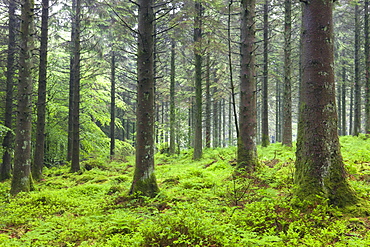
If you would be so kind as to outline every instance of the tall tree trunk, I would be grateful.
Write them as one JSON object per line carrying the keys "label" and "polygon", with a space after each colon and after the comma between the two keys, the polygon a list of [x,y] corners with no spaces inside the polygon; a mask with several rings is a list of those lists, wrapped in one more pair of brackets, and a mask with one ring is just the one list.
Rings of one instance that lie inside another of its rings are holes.
{"label": "tall tree trunk", "polygon": [[75,67],[74,62],[74,41],[76,38],[76,30],[75,26],[76,16],[76,0],[72,0],[71,19],[72,24],[71,29],[71,35],[70,56],[70,61],[69,94],[69,103],[68,124],[68,133],[67,154],[67,158],[66,156],[67,161],[71,161],[72,160],[73,138],[73,117],[74,87],[74,81],[75,77],[74,72]]}
{"label": "tall tree trunk", "polygon": [[233,108],[233,112],[235,128],[237,136],[238,138],[239,136],[239,130],[237,112],[236,107],[235,90],[235,86],[233,80],[233,73],[232,56],[232,52],[231,41],[232,43],[231,36],[231,7],[233,3],[233,0],[229,0],[228,11],[228,56],[229,62],[228,60],[229,68],[230,81],[231,95],[231,103]]}
{"label": "tall tree trunk", "polygon": [[365,39],[365,62],[366,60],[365,69],[366,73],[365,82],[365,89],[366,93],[365,100],[365,113],[366,117],[365,126],[365,133],[370,134],[370,48],[369,27],[369,1],[365,0],[364,15],[364,19]]}
{"label": "tall tree trunk", "polygon": [[110,155],[112,159],[115,153],[115,115],[116,110],[115,109],[115,100],[116,96],[115,95],[116,90],[115,71],[115,62],[116,64],[115,57],[115,53],[116,52],[112,51],[111,64],[111,97],[110,120]]}
{"label": "tall tree trunk", "polygon": [[176,150],[175,141],[176,136],[175,129],[175,123],[176,125],[175,119],[176,115],[175,114],[175,81],[176,69],[175,65],[176,47],[176,43],[175,39],[171,39],[171,55],[170,82],[170,144],[169,148],[171,154],[175,154],[175,148]]}
{"label": "tall tree trunk", "polygon": [[[16,8],[16,3],[14,0],[10,0],[8,14],[9,12],[9,20],[8,29],[9,33],[8,38],[7,64],[6,81],[6,91],[5,108],[4,125],[10,129],[12,129],[13,103],[14,80],[15,68],[15,57],[16,49],[17,45],[15,40],[17,27],[16,26],[16,18],[15,14]],[[0,181],[3,181],[11,177],[11,155],[13,148],[13,133],[8,130],[3,140],[2,146],[4,151],[2,159],[0,170]]]}
{"label": "tall tree trunk", "polygon": [[347,133],[346,127],[347,129],[346,122],[346,73],[345,60],[343,60],[342,69],[342,77],[341,92],[342,90],[341,97],[342,106],[341,108],[342,112],[341,116],[342,114],[342,135],[346,135]]}
{"label": "tall tree trunk", "polygon": [[[217,87],[213,87],[213,108],[213,129],[213,145],[212,145],[215,149],[215,147],[219,147],[218,136],[219,136],[218,132],[219,130],[219,126],[218,109],[218,101],[216,97],[217,93]],[[215,81],[216,79],[216,74],[214,77]]]}
{"label": "tall tree trunk", "polygon": [[248,171],[254,171],[258,163],[258,159],[256,147],[257,105],[256,105],[257,93],[256,95],[255,66],[255,0],[241,0],[242,11],[241,18],[241,63],[240,86],[239,134],[237,151],[238,167],[246,169]]}
{"label": "tall tree trunk", "polygon": [[194,33],[194,43],[195,65],[195,108],[194,121],[195,119],[194,126],[194,150],[193,159],[196,160],[200,159],[202,155],[202,58],[201,49],[202,27],[202,5],[200,0],[196,0],[195,4],[195,8]]}
{"label": "tall tree trunk", "polygon": [[292,32],[291,7],[292,5],[291,0],[285,0],[285,13],[284,46],[284,81],[283,104],[283,112],[282,135],[282,144],[291,147],[292,145],[292,110],[291,87],[291,32]]}
{"label": "tall tree trunk", "polygon": [[20,33],[21,37],[20,50],[20,61],[18,91],[17,124],[16,128],[14,162],[14,167],[10,193],[15,195],[22,191],[26,192],[30,191],[32,186],[31,165],[31,138],[32,116],[32,88],[33,84],[32,73],[34,41],[33,42],[34,33],[33,29],[34,5],[32,0],[25,0],[21,2],[21,24]]}
{"label": "tall tree trunk", "polygon": [[264,26],[263,31],[264,29],[263,37],[264,59],[263,64],[264,62],[263,75],[263,86],[262,91],[263,93],[262,102],[262,147],[267,147],[269,144],[269,138],[268,117],[268,41],[268,34],[269,30],[268,19],[268,4],[269,0],[265,0],[264,7]]}
{"label": "tall tree trunk", "polygon": [[354,117],[353,118],[354,108],[354,87],[352,84],[350,87],[350,107],[349,112],[350,110],[349,119],[349,135],[353,135]]}
{"label": "tall tree trunk", "polygon": [[47,75],[47,60],[48,38],[48,30],[49,8],[49,0],[42,0],[42,23],[41,30],[40,53],[39,73],[38,86],[37,118],[36,135],[36,139],[34,160],[32,168],[32,175],[35,180],[41,179],[44,164],[45,148],[45,126],[46,104],[46,97]]}
{"label": "tall tree trunk", "polygon": [[75,31],[74,41],[72,39],[73,48],[72,69],[73,73],[71,72],[73,76],[73,87],[72,120],[72,148],[71,171],[76,172],[80,170],[80,163],[79,159],[80,155],[80,49],[80,37],[81,27],[80,29],[81,21],[81,0],[76,0],[76,6],[74,14],[75,15],[73,20],[72,27]]}
{"label": "tall tree trunk", "polygon": [[138,13],[138,29],[137,74],[138,78],[137,95],[137,113],[136,111],[137,123],[136,150],[136,159],[134,176],[130,191],[130,194],[140,193],[140,195],[154,197],[159,191],[154,172],[154,124],[155,120],[154,103],[154,63],[153,54],[154,46],[153,33],[154,29],[153,24],[154,19],[153,8],[153,0],[138,0],[138,4],[139,8]]}
{"label": "tall tree trunk", "polygon": [[207,54],[206,61],[206,90],[205,95],[206,93],[205,116],[205,135],[206,147],[209,148],[211,147],[211,104],[210,85],[210,56],[211,55]]}
{"label": "tall tree trunk", "polygon": [[353,131],[353,135],[358,135],[361,131],[361,92],[360,71],[360,60],[359,56],[360,44],[359,35],[360,37],[359,8],[357,4],[355,6],[355,49],[354,54],[355,66],[354,87],[354,118]]}
{"label": "tall tree trunk", "polygon": [[357,199],[353,191],[350,187],[346,179],[346,173],[340,150],[340,146],[337,129],[337,117],[335,97],[335,93],[334,70],[333,66],[334,61],[333,50],[333,0],[314,0],[304,4],[303,13],[303,35],[302,39],[303,51],[302,64],[303,68],[300,113],[298,125],[298,137],[297,141],[295,182],[297,186],[296,195],[298,198],[315,202],[320,200],[318,196],[322,198],[328,199],[329,203],[341,207],[355,203]]}
{"label": "tall tree trunk", "polygon": [[282,124],[281,101],[281,91],[280,80],[276,80],[276,117],[275,115],[276,123],[276,142],[278,142],[282,141]]}

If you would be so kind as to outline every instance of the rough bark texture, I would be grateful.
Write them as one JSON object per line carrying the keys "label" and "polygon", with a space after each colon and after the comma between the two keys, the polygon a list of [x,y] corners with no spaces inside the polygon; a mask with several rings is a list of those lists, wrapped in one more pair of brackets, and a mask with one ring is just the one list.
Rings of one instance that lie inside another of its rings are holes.
{"label": "rough bark texture", "polygon": [[115,114],[115,96],[116,92],[115,73],[115,53],[116,52],[112,51],[111,64],[111,101],[110,118],[111,116],[110,123],[110,155],[112,159],[115,153]]}
{"label": "rough bark texture", "polygon": [[35,152],[34,158],[32,166],[32,175],[35,180],[41,179],[44,164],[45,144],[45,125],[46,103],[46,97],[47,75],[47,59],[48,37],[48,30],[49,8],[49,0],[42,0],[42,19],[41,30],[40,53],[39,73],[38,88],[37,115],[36,137]]}
{"label": "rough bark texture", "polygon": [[268,0],[265,0],[264,7],[264,25],[263,32],[264,32],[263,36],[264,60],[263,65],[264,63],[263,72],[263,78],[262,99],[262,144],[261,142],[262,147],[266,147],[270,144],[269,138],[268,117],[268,62],[268,42],[269,44],[268,37],[269,28],[268,21]]}
{"label": "rough bark texture", "polygon": [[257,120],[256,95],[255,62],[255,19],[255,0],[242,0],[241,3],[242,10],[241,17],[241,62],[240,89],[239,132],[240,130],[238,141],[237,153],[238,167],[246,169],[248,171],[254,171],[258,163],[256,147],[256,132]]}
{"label": "rough bark texture", "polygon": [[32,112],[32,73],[31,73],[33,62],[33,35],[34,37],[33,28],[34,4],[32,0],[25,0],[21,2],[21,26],[20,33],[21,37],[20,50],[20,61],[18,91],[17,124],[16,129],[14,161],[14,167],[10,193],[14,196],[20,192],[26,192],[30,191],[32,186],[31,165],[31,142]]}
{"label": "rough bark texture", "polygon": [[202,61],[201,46],[202,30],[201,28],[202,24],[201,20],[202,16],[202,6],[200,1],[195,1],[195,8],[194,33],[194,44],[195,66],[195,99],[194,124],[194,152],[193,159],[196,160],[201,158],[202,154]]}
{"label": "rough bark texture", "polygon": [[365,125],[365,132],[370,135],[370,49],[369,28],[369,1],[365,0],[364,15],[365,40],[365,62],[366,60],[365,68],[366,72],[365,83],[365,89],[366,93],[365,100],[365,114],[366,118]]}
{"label": "rough bark texture", "polygon": [[[8,36],[8,48],[7,61],[6,84],[6,91],[5,108],[4,125],[12,130],[13,101],[14,82],[15,64],[15,60],[16,44],[15,40],[16,34],[16,18],[15,14],[16,6],[16,2],[13,0],[9,0],[9,20],[8,29],[9,33]],[[4,151],[1,164],[0,171],[0,181],[3,181],[11,177],[11,155],[13,148],[12,140],[13,138],[13,133],[10,131],[8,131],[5,136],[3,140],[2,146]]]}
{"label": "rough bark texture", "polygon": [[291,31],[292,27],[291,18],[291,7],[292,5],[291,0],[285,0],[285,15],[284,44],[284,81],[283,104],[283,112],[282,135],[282,144],[288,146],[292,147],[292,110],[291,87]]}
{"label": "rough bark texture", "polygon": [[308,4],[304,4],[303,31],[302,43],[303,47],[303,51],[302,64],[303,68],[300,113],[298,127],[298,137],[297,141],[295,182],[297,186],[296,194],[298,198],[313,201],[318,201],[318,195],[324,198],[328,199],[329,203],[341,207],[352,204],[356,202],[356,198],[346,179],[346,174],[340,150],[339,140],[337,130],[337,116],[335,98],[333,43],[333,28],[332,11],[333,5],[332,0],[313,0]]}
{"label": "rough bark texture", "polygon": [[76,172],[80,170],[80,163],[79,159],[80,155],[80,102],[80,54],[81,50],[80,45],[80,36],[81,28],[80,30],[81,20],[81,0],[76,0],[76,6],[75,11],[74,22],[72,27],[75,31],[74,41],[72,39],[73,47],[73,62],[72,66],[73,76],[73,87],[72,120],[72,150],[71,171]]}
{"label": "rough bark texture", "polygon": [[138,39],[137,72],[138,77],[137,96],[137,125],[136,148],[136,162],[134,176],[130,191],[130,194],[138,193],[145,196],[154,197],[159,191],[154,173],[154,124],[155,120],[154,105],[154,97],[153,42],[153,23],[154,17],[152,8],[153,0],[139,0],[138,3],[139,7],[138,18]]}
{"label": "rough bark texture", "polygon": [[216,98],[217,92],[218,90],[216,86],[214,86],[212,92],[213,96],[213,100],[212,104],[213,108],[213,122],[212,126],[213,130],[212,135],[212,145],[215,149],[215,147],[219,147],[218,137],[219,135],[218,130],[219,132],[219,123],[220,125],[218,110],[218,99]]}
{"label": "rough bark texture", "polygon": [[358,135],[361,131],[361,91],[360,70],[360,60],[359,56],[360,46],[360,35],[359,8],[357,4],[355,6],[355,44],[354,59],[355,65],[354,86],[354,110],[353,135]]}

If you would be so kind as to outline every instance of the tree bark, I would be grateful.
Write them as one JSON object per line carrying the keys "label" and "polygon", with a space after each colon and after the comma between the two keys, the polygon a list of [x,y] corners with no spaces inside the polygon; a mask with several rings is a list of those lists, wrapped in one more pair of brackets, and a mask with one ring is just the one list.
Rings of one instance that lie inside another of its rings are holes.
{"label": "tree bark", "polygon": [[36,136],[35,152],[33,164],[32,169],[32,173],[33,179],[37,180],[41,180],[44,163],[45,149],[45,126],[46,104],[46,98],[47,76],[47,60],[48,38],[48,30],[49,8],[49,0],[42,0],[42,19],[41,30],[40,53],[39,73],[38,86],[38,92],[37,113]]}
{"label": "tree bark", "polygon": [[321,202],[319,197],[327,199],[329,203],[337,206],[342,207],[356,203],[357,199],[353,191],[348,184],[341,154],[337,128],[337,117],[335,97],[333,43],[333,20],[332,16],[333,0],[313,0],[308,4],[304,4],[303,11],[303,32],[302,43],[303,47],[302,68],[302,82],[300,112],[298,127],[298,137],[297,141],[295,182],[297,186],[296,195],[299,199],[317,202]]}
{"label": "tree bark", "polygon": [[202,58],[201,49],[202,27],[202,20],[201,22],[202,14],[202,6],[201,2],[197,0],[195,3],[195,8],[194,33],[194,43],[195,65],[195,100],[194,129],[194,150],[193,159],[196,160],[200,159],[202,155]]}
{"label": "tree bark", "polygon": [[269,30],[268,19],[268,4],[269,0],[265,0],[264,7],[264,13],[263,44],[264,51],[263,54],[264,59],[263,64],[264,64],[263,69],[263,86],[262,90],[263,94],[262,99],[262,142],[262,147],[267,147],[270,143],[269,139],[268,112],[268,41],[268,34]]}
{"label": "tree bark", "polygon": [[237,113],[236,106],[235,92],[235,88],[233,80],[233,73],[232,56],[232,52],[231,41],[232,43],[231,36],[231,7],[233,3],[233,0],[229,0],[228,11],[228,56],[229,62],[228,60],[229,68],[230,80],[231,98],[231,102],[233,109],[234,122],[237,138],[239,137],[239,130]]}
{"label": "tree bark", "polygon": [[[9,17],[8,32],[9,30],[8,39],[7,64],[6,81],[6,91],[4,125],[10,129],[12,129],[13,103],[14,84],[15,64],[15,56],[17,44],[16,43],[16,18],[15,14],[16,8],[16,3],[14,0],[10,0],[8,14],[9,12]],[[8,130],[3,140],[2,146],[4,151],[1,164],[0,171],[0,181],[3,181],[11,177],[11,155],[13,148],[13,133]]]}
{"label": "tree bark", "polygon": [[16,128],[14,162],[14,167],[10,193],[11,195],[15,195],[22,191],[27,192],[31,190],[32,186],[31,163],[31,138],[32,116],[32,90],[33,82],[32,77],[33,55],[34,44],[33,40],[34,34],[33,30],[34,4],[32,0],[23,0],[21,3],[21,24],[20,33],[21,37],[20,48],[20,61],[18,91],[17,123]]}
{"label": "tree bark", "polygon": [[354,86],[354,116],[353,131],[353,135],[358,135],[361,131],[361,92],[360,71],[360,57],[359,59],[360,42],[359,38],[360,34],[359,11],[359,8],[357,4],[355,6],[355,48],[354,55],[355,65]]}
{"label": "tree bark", "polygon": [[154,66],[153,51],[154,47],[153,42],[153,26],[154,16],[152,6],[154,0],[139,0],[138,3],[139,8],[138,13],[138,40],[137,63],[137,74],[138,78],[137,93],[137,113],[136,111],[137,123],[136,150],[136,159],[134,176],[130,191],[130,194],[134,194],[138,193],[143,196],[154,197],[159,191],[154,172],[154,124],[155,120],[154,103]]}
{"label": "tree bark", "polygon": [[72,65],[73,87],[72,120],[72,148],[71,171],[76,172],[80,170],[80,116],[80,54],[81,50],[80,45],[80,39],[81,27],[80,29],[81,21],[81,0],[76,0],[76,6],[74,14],[75,15],[73,21],[72,28],[75,32],[74,40],[70,41],[73,43],[73,52]]}
{"label": "tree bark", "polygon": [[210,84],[210,56],[211,55],[207,54],[206,61],[206,90],[205,95],[206,93],[205,116],[205,137],[206,147],[209,148],[211,147],[211,103]]}
{"label": "tree bark", "polygon": [[175,131],[175,116],[176,118],[175,109],[176,105],[175,104],[175,81],[176,69],[175,65],[176,47],[176,41],[173,39],[171,39],[171,60],[170,64],[171,68],[170,81],[170,144],[169,148],[171,154],[175,154],[175,148],[176,150],[175,143],[176,134]]}
{"label": "tree bark", "polygon": [[366,118],[365,125],[365,132],[366,134],[370,134],[370,48],[369,27],[369,1],[365,0],[364,11],[364,19],[365,39],[365,62],[366,60],[365,69],[366,72],[365,77],[365,90],[366,94],[365,99],[365,114]]}
{"label": "tree bark", "polygon": [[115,78],[115,53],[116,52],[112,51],[111,64],[111,101],[110,118],[111,116],[110,123],[110,155],[112,159],[115,153],[115,114],[116,116],[115,111],[116,113],[115,104],[116,85]]}
{"label": "tree bark", "polygon": [[291,0],[285,0],[285,13],[284,46],[284,82],[283,103],[283,107],[282,140],[282,144],[291,147],[292,145],[292,110],[291,87],[291,30],[292,26],[291,13],[291,7],[292,5]]}
{"label": "tree bark", "polygon": [[241,0],[242,13],[241,16],[241,65],[240,88],[239,132],[240,130],[238,142],[237,153],[238,167],[249,171],[253,171],[257,168],[258,160],[256,146],[257,107],[256,105],[257,93],[256,95],[255,54],[255,0]]}

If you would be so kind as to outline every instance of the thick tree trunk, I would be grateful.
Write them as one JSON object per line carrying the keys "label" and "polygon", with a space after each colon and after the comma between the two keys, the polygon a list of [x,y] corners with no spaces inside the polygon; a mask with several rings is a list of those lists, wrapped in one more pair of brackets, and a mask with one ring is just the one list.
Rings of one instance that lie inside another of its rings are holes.
{"label": "thick tree trunk", "polygon": [[112,51],[111,64],[111,97],[110,120],[110,154],[111,158],[113,158],[115,153],[115,119],[116,115],[115,102],[116,87],[115,78],[115,53],[116,52]]}
{"label": "thick tree trunk", "polygon": [[365,69],[366,73],[365,82],[365,90],[366,94],[365,99],[365,113],[366,117],[365,124],[365,133],[370,134],[370,48],[369,27],[369,1],[365,0],[364,15],[364,19],[365,39],[365,62],[366,60]]}
{"label": "thick tree trunk", "polygon": [[295,182],[297,186],[296,194],[298,198],[313,201],[318,201],[318,196],[328,199],[329,203],[341,207],[352,204],[356,202],[356,198],[346,179],[346,173],[341,155],[338,135],[337,130],[337,116],[335,98],[333,43],[333,25],[332,12],[333,4],[332,0],[313,0],[308,4],[304,4],[303,15],[303,35],[302,39],[303,51],[302,64],[303,68],[300,113],[298,127],[298,137],[297,141]]}
{"label": "thick tree trunk", "polygon": [[10,193],[15,195],[22,191],[26,192],[30,191],[32,187],[31,164],[31,138],[32,116],[32,89],[33,83],[32,79],[33,53],[33,36],[34,38],[33,27],[34,5],[32,0],[25,0],[21,2],[21,26],[20,33],[21,37],[20,50],[20,64],[19,73],[18,94],[17,121],[15,141],[14,167]]}
{"label": "thick tree trunk", "polygon": [[292,25],[291,14],[291,7],[292,5],[291,0],[285,0],[285,22],[284,27],[285,25],[284,34],[284,81],[283,104],[283,112],[282,135],[282,144],[291,147],[292,145],[292,110],[291,87],[291,29]]}
{"label": "thick tree trunk", "polygon": [[36,136],[35,152],[34,159],[32,167],[32,175],[35,180],[40,180],[42,176],[43,166],[44,166],[45,146],[45,127],[46,105],[46,97],[47,75],[47,59],[48,37],[48,30],[49,8],[49,0],[42,0],[42,23],[41,30],[40,53],[39,73],[38,88],[37,117]]}
{"label": "thick tree trunk", "polygon": [[138,3],[139,8],[138,15],[138,32],[137,71],[138,80],[137,93],[137,113],[136,111],[137,123],[136,150],[136,160],[134,176],[130,191],[130,194],[138,193],[143,196],[153,197],[158,193],[159,189],[157,185],[154,170],[154,124],[155,120],[154,103],[154,85],[153,32],[153,26],[154,16],[152,6],[154,0],[139,0]]}
{"label": "thick tree trunk", "polygon": [[200,1],[195,1],[195,9],[196,15],[195,13],[194,28],[194,43],[195,65],[195,100],[194,129],[194,150],[193,159],[196,160],[200,159],[202,155],[202,58],[201,49],[202,27],[202,20],[201,22],[202,14],[202,6]]}
{"label": "thick tree trunk", "polygon": [[257,94],[256,95],[255,67],[255,0],[242,0],[241,3],[242,8],[241,21],[241,64],[240,87],[239,133],[237,157],[238,161],[238,167],[243,168],[248,171],[254,171],[258,163],[258,160],[256,148],[256,137],[257,115],[256,104]]}
{"label": "thick tree trunk", "polygon": [[175,154],[175,148],[176,150],[175,141],[176,136],[175,129],[175,123],[176,125],[175,118],[176,117],[175,110],[175,106],[176,108],[175,101],[175,81],[176,69],[175,65],[176,47],[176,41],[173,39],[171,39],[171,65],[170,84],[170,143],[169,147],[170,151],[171,154]]}
{"label": "thick tree trunk", "polygon": [[265,0],[264,7],[264,24],[263,33],[264,31],[263,38],[264,58],[263,65],[264,63],[263,72],[263,86],[262,90],[263,94],[262,99],[262,142],[262,147],[267,147],[270,143],[269,139],[268,112],[268,41],[268,34],[269,30],[268,19],[268,4],[269,0]]}
{"label": "thick tree trunk", "polygon": [[[14,0],[10,0],[8,14],[9,12],[9,20],[8,29],[9,33],[8,38],[7,66],[6,79],[6,91],[5,108],[4,125],[10,129],[12,129],[13,103],[14,80],[15,66],[15,56],[17,44],[16,43],[16,18],[15,14],[16,8],[16,3]],[[8,130],[3,140],[2,146],[4,151],[1,164],[0,171],[0,181],[3,181],[11,177],[11,154],[13,150],[13,133]]]}
{"label": "thick tree trunk", "polygon": [[360,35],[359,8],[357,4],[355,6],[355,48],[354,55],[355,65],[354,86],[354,116],[353,131],[353,135],[358,135],[361,131],[361,91],[360,70],[360,57],[359,59],[360,42],[359,37]]}

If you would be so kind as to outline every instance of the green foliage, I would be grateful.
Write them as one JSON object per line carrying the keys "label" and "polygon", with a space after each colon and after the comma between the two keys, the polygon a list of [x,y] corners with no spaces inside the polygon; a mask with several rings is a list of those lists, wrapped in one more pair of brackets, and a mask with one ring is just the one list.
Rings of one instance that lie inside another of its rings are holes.
{"label": "green foliage", "polygon": [[[128,156],[125,163],[118,159],[111,161],[100,156],[86,160],[80,173],[69,173],[68,165],[61,165],[45,169],[45,179],[35,184],[35,191],[28,193],[22,193],[12,199],[9,195],[9,182],[0,184],[0,246],[181,246],[368,246],[370,242],[369,226],[370,222],[366,215],[341,211],[326,204],[319,205],[304,201],[297,208],[292,202],[294,155],[293,149],[284,147],[279,144],[273,144],[258,151],[262,166],[252,177],[247,174],[235,177],[234,168],[236,151],[235,147],[229,148],[205,149],[203,159],[193,162],[191,150],[185,150],[179,155],[156,154],[156,176],[161,192],[154,198],[128,196],[133,174],[134,157]],[[368,200],[370,189],[366,175],[370,171],[366,151],[369,144],[367,139],[363,137],[342,137],[343,153],[351,178],[350,182],[361,198]],[[355,154],[350,151],[355,148],[359,152]]]}

